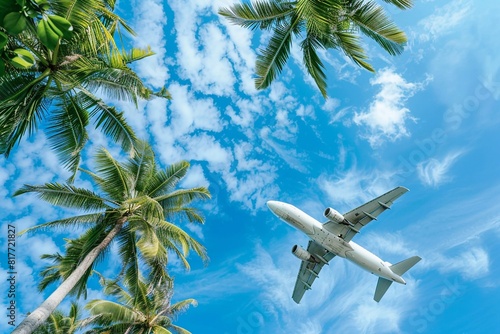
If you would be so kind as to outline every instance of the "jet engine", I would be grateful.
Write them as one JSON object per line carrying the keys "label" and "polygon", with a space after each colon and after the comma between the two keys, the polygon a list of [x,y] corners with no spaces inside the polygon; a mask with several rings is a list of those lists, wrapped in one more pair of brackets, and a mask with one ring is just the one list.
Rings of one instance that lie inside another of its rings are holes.
{"label": "jet engine", "polygon": [[314,257],[314,256],[304,249],[297,245],[294,245],[292,248],[292,253],[298,258],[304,261],[313,262],[318,262]]}
{"label": "jet engine", "polygon": [[343,223],[345,219],[344,216],[334,209],[330,208],[327,208],[324,213],[324,216],[330,220],[335,222],[338,223]]}

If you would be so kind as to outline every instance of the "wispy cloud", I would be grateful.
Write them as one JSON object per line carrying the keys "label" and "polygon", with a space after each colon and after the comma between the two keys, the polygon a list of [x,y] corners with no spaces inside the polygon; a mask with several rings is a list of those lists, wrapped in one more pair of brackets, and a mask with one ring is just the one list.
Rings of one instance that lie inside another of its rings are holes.
{"label": "wispy cloud", "polygon": [[319,176],[317,183],[319,187],[327,196],[331,204],[341,204],[343,209],[352,209],[351,206],[361,204],[366,201],[382,194],[389,190],[394,186],[394,177],[395,173],[391,171],[367,170],[360,170],[355,165],[348,170],[334,175],[323,174]]}
{"label": "wispy cloud", "polygon": [[441,160],[439,160],[432,158],[426,161],[422,162],[417,165],[417,169],[418,175],[423,184],[430,186],[435,187],[451,180],[452,178],[449,174],[450,169],[460,156],[461,156],[465,153],[462,151],[456,151],[448,154]]}
{"label": "wispy cloud", "polygon": [[136,46],[143,48],[150,46],[156,54],[138,62],[136,66],[137,72],[144,81],[156,87],[162,87],[169,78],[169,72],[166,63],[166,43],[164,33],[164,26],[167,21],[166,15],[163,6],[162,0],[146,0],[144,1],[134,1],[132,7],[135,13],[135,18],[133,25],[138,37],[135,41]]}
{"label": "wispy cloud", "polygon": [[477,247],[466,250],[457,256],[453,257],[449,256],[439,256],[434,259],[434,263],[439,271],[447,273],[452,272],[459,272],[465,280],[466,279],[471,280],[479,278],[486,275],[489,271],[489,255],[483,248]]}
{"label": "wispy cloud", "polygon": [[457,1],[452,1],[436,10],[433,14],[421,20],[418,24],[422,29],[418,37],[421,41],[425,42],[430,40],[434,40],[451,31],[457,26],[462,23],[466,16],[471,14],[471,2],[467,0],[455,0]]}
{"label": "wispy cloud", "polygon": [[399,138],[410,135],[406,127],[407,121],[417,121],[411,114],[410,110],[404,105],[407,100],[426,85],[426,82],[420,83],[414,83],[408,82],[399,74],[390,68],[385,68],[379,72],[375,78],[370,80],[371,86],[380,86],[380,91],[376,94],[367,111],[356,112],[353,119],[356,125],[365,126],[369,132],[363,135],[369,142],[371,146],[377,146],[381,144],[386,140],[394,141]]}

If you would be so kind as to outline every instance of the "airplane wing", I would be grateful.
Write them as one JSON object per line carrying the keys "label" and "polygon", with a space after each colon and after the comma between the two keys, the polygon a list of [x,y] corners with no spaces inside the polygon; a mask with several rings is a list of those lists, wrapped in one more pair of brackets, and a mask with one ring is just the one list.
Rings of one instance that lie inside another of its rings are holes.
{"label": "airplane wing", "polygon": [[347,243],[365,226],[370,222],[377,219],[378,216],[392,205],[394,201],[408,191],[408,189],[403,187],[397,187],[392,190],[364,204],[359,207],[344,214],[345,219],[351,224],[349,225],[340,224],[332,221],[325,222],[324,228],[337,235],[341,235]]}
{"label": "airplane wing", "polygon": [[310,289],[314,281],[317,277],[322,267],[332,259],[336,255],[329,252],[321,246],[314,241],[310,240],[307,249],[307,251],[313,255],[319,256],[319,258],[324,259],[326,263],[321,262],[317,263],[306,261],[302,261],[300,269],[297,278],[292,297],[293,300],[298,304],[301,300],[305,292]]}

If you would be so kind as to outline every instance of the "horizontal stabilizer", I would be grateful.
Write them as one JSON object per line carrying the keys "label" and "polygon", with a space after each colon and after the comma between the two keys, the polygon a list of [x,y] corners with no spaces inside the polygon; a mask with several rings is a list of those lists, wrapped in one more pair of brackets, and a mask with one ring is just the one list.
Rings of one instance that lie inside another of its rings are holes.
{"label": "horizontal stabilizer", "polygon": [[390,266],[390,269],[396,274],[400,276],[402,275],[415,265],[417,263],[422,259],[418,256],[414,256],[412,257],[395,264]]}
{"label": "horizontal stabilizer", "polygon": [[374,300],[377,302],[379,302],[393,282],[384,278],[380,277],[379,278],[374,296]]}

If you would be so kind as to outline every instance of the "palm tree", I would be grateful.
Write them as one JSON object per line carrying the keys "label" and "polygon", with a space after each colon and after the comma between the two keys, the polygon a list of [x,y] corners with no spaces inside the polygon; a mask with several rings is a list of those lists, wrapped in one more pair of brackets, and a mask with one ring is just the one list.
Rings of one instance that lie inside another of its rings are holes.
{"label": "palm tree", "polygon": [[33,332],[35,334],[74,334],[79,329],[81,329],[81,325],[82,323],[80,319],[81,315],[81,312],[77,303],[72,301],[68,316],[65,316],[62,311],[55,310],[50,316],[45,323],[44,323]]}
{"label": "palm tree", "polygon": [[93,324],[98,326],[85,333],[90,334],[104,333],[113,334],[147,334],[151,333],[168,334],[172,332],[183,334],[191,334],[187,330],[172,323],[175,316],[186,309],[191,305],[196,306],[197,302],[193,299],[186,299],[171,305],[173,287],[171,281],[167,280],[156,283],[146,282],[142,279],[135,282],[132,287],[128,282],[123,289],[116,281],[108,281],[101,277],[101,283],[105,289],[105,293],[115,298],[118,302],[100,299],[90,301],[86,306],[93,316],[87,324]]}
{"label": "palm tree", "polygon": [[[137,98],[150,99],[153,95],[169,98],[168,92],[164,89],[156,93],[152,92],[128,65],[154,53],[149,49],[132,49],[127,52],[117,45],[115,35],[124,46],[121,31],[124,29],[133,35],[133,31],[119,16],[113,13],[115,0],[20,0],[8,6],[21,6],[16,3],[34,6],[27,16],[15,11],[15,7],[7,9],[24,23],[24,29],[10,25],[6,48],[19,63],[5,63],[5,74],[0,77],[0,153],[7,156],[24,135],[34,133],[40,124],[45,123],[45,130],[52,147],[58,154],[62,164],[75,174],[80,162],[80,153],[88,139],[87,128],[90,122],[114,141],[121,144],[124,150],[129,151],[133,148],[136,136],[125,120],[123,113],[106,104],[98,95],[105,95],[113,99],[128,100],[137,103]],[[8,2],[2,2],[1,10]],[[44,3],[43,7],[36,4]]]}
{"label": "palm tree", "polygon": [[[275,0],[259,0],[249,3],[245,2],[226,8],[220,8],[219,14],[226,17],[233,23],[251,29],[274,30],[267,46],[258,54],[256,64],[256,72],[257,76],[255,83],[257,89],[263,89],[269,86],[281,71],[289,56],[293,38],[302,38],[300,45],[303,55],[303,63],[324,97],[327,97],[326,75],[324,71],[324,66],[317,53],[317,49],[336,49],[342,51],[358,65],[370,71],[374,71],[373,67],[366,61],[367,57],[360,41],[360,32],[372,39],[391,55],[396,55],[401,53],[407,40],[405,35],[388,17],[383,8],[373,0],[299,0],[295,1]],[[402,9],[410,8],[413,0],[383,0]]]}
{"label": "palm tree", "polygon": [[102,259],[112,240],[117,239],[125,277],[132,282],[139,280],[139,268],[145,265],[149,270],[149,280],[154,284],[168,278],[166,267],[169,251],[174,252],[188,269],[187,257],[190,250],[194,250],[202,259],[207,259],[204,247],[178,226],[173,223],[177,220],[184,218],[192,222],[203,223],[203,218],[196,209],[190,206],[191,202],[196,199],[206,199],[210,197],[208,190],[204,187],[185,189],[176,189],[176,185],[185,176],[190,164],[184,161],[174,164],[163,170],[157,166],[152,148],[146,142],[137,142],[137,154],[123,162],[114,159],[106,149],[100,149],[95,156],[96,173],[81,169],[94,181],[102,194],[68,184],[50,183],[38,186],[25,185],[14,194],[35,193],[40,198],[54,205],[83,210],[84,214],[54,221],[32,227],[21,233],[51,228],[90,227],[77,241],[68,243],[66,256],[60,257],[53,270],[47,273],[52,280],[65,279],[62,283],[48,298],[15,329],[13,333],[30,333],[46,319],[68,293],[85,282],[96,261]]}

